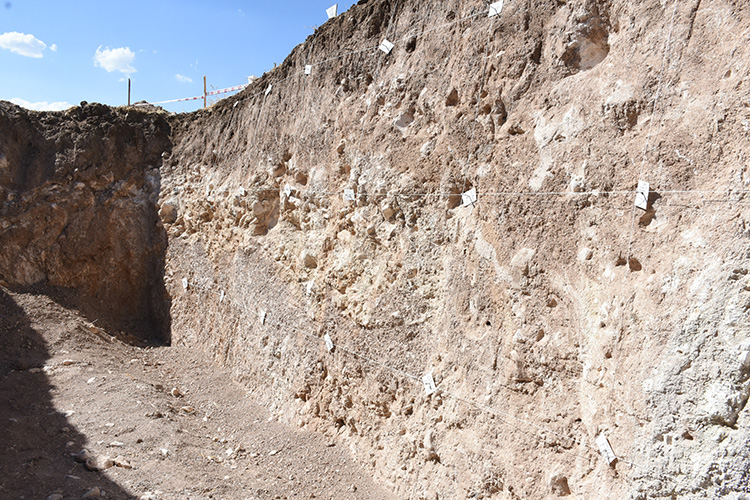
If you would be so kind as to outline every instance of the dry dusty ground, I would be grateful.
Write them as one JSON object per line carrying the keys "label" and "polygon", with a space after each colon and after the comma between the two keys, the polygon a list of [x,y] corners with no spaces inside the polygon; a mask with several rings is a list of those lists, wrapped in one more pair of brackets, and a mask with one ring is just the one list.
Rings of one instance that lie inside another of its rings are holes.
{"label": "dry dusty ground", "polygon": [[[0,490],[1,499],[38,499],[113,498],[180,499],[391,498],[368,478],[334,438],[298,431],[275,422],[268,410],[255,403],[242,388],[233,382],[225,371],[212,365],[205,356],[182,347],[135,347],[114,338],[79,315],[44,296],[12,293],[0,287]],[[86,448],[94,458],[90,465],[108,466],[107,457],[118,464],[101,471],[92,471],[73,457]]]}

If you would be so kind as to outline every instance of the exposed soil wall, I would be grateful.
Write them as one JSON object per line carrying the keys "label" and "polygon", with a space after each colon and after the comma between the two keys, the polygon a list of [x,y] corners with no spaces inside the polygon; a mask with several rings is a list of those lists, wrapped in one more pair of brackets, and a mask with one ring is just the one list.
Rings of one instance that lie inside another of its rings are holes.
{"label": "exposed soil wall", "polygon": [[[280,66],[238,96],[175,123],[175,147],[162,172],[175,213],[170,235],[166,285],[173,296],[174,337],[178,342],[206,347],[287,421],[337,435],[401,498],[551,498],[569,494],[578,498],[702,498],[748,491],[748,368],[742,357],[748,346],[748,181],[748,10],[732,1],[634,2],[615,1],[506,2],[501,16],[488,20],[485,3],[367,1],[323,25]],[[621,460],[611,468],[601,457],[594,439],[604,433]],[[651,182],[648,210],[633,208],[638,180]],[[417,378],[429,371],[442,391],[428,397]],[[478,204],[462,208],[458,193],[477,188]],[[397,42],[389,56],[374,49],[384,37]],[[330,355],[320,339],[327,333],[340,348]],[[356,192],[355,203],[341,198],[345,188]],[[350,354],[352,350],[389,368]]]}
{"label": "exposed soil wall", "polygon": [[0,103],[0,280],[11,289],[36,291],[49,294],[84,311],[89,317],[114,331],[121,331],[148,341],[169,341],[169,300],[162,282],[167,239],[157,212],[162,154],[170,154],[170,126],[163,115],[149,114],[135,110],[115,110],[99,104],[87,104],[59,113],[36,113],[5,103]]}

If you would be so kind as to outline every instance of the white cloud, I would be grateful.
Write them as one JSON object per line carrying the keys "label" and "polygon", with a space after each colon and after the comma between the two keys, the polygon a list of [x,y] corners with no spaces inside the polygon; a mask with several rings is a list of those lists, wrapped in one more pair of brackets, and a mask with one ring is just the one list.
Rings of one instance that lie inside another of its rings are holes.
{"label": "white cloud", "polygon": [[39,111],[59,111],[68,109],[74,106],[64,101],[55,102],[49,103],[45,101],[37,102],[33,103],[20,98],[11,98],[10,102],[27,109]]}
{"label": "white cloud", "polygon": [[193,82],[192,78],[189,77],[178,73],[178,74],[175,75],[175,79],[179,82],[186,83],[191,83]]}
{"label": "white cloud", "polygon": [[94,58],[95,66],[103,68],[108,72],[118,71],[128,75],[138,71],[131,65],[135,59],[135,53],[131,51],[129,47],[116,48],[112,49],[108,47],[102,50],[102,46],[98,46]]}
{"label": "white cloud", "polygon": [[52,52],[57,52],[58,48],[56,44],[53,44],[49,47]]}
{"label": "white cloud", "polygon": [[6,32],[0,36],[0,47],[23,56],[35,58],[43,58],[43,52],[47,47],[45,43],[38,39],[34,35],[15,32]]}

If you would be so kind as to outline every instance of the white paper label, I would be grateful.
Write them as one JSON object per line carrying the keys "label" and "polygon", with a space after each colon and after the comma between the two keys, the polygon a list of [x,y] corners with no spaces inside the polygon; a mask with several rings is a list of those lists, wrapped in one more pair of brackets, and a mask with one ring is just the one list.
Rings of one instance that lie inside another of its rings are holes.
{"label": "white paper label", "polygon": [[187,290],[189,286],[189,282],[188,282],[187,278],[183,278],[182,281],[182,285],[185,290]]}
{"label": "white paper label", "polygon": [[392,50],[394,46],[395,45],[386,39],[385,38],[381,44],[380,43],[379,49],[385,53],[385,54],[389,54]]}
{"label": "white paper label", "polygon": [[344,202],[345,201],[351,201],[351,202],[355,201],[356,197],[355,193],[353,189],[345,189],[343,195]]}
{"label": "white paper label", "polygon": [[602,433],[597,437],[596,442],[601,454],[608,464],[612,464],[617,458],[613,451],[609,442],[606,436]]}
{"label": "white paper label", "polygon": [[305,75],[310,75],[312,70],[312,65],[306,65],[304,71]]}
{"label": "white paper label", "polygon": [[426,393],[428,396],[436,392],[437,388],[433,378],[432,373],[427,374],[423,375],[422,380]]}
{"label": "white paper label", "polygon": [[283,190],[284,195],[288,198],[291,194],[292,193],[292,189],[290,185],[288,184],[286,184]]}
{"label": "white paper label", "polygon": [[261,324],[263,325],[265,324],[266,316],[266,311],[264,310],[260,310],[259,313],[258,313]]}
{"label": "white paper label", "polygon": [[220,297],[219,302],[221,303],[223,302],[225,298],[225,294],[224,290],[221,290],[220,293]]}
{"label": "white paper label", "polygon": [[272,85],[269,85],[265,92],[265,96],[266,96],[270,93],[272,89]]}
{"label": "white paper label", "polygon": [[502,12],[504,0],[501,0],[497,2],[494,2],[490,5],[489,10],[488,17],[492,17],[496,15],[498,15]]}
{"label": "white paper label", "polygon": [[238,193],[241,197],[246,195],[246,189],[245,191],[244,187],[240,186],[238,189]]}
{"label": "white paper label", "polygon": [[334,345],[331,338],[329,334],[326,333],[324,336],[324,339],[328,352],[332,352],[334,348]]}
{"label": "white paper label", "polygon": [[338,5],[334,4],[326,10],[329,19],[333,18],[337,16],[337,9]]}
{"label": "white paper label", "polygon": [[646,181],[639,181],[638,184],[636,193],[635,206],[644,210],[648,210],[647,209],[649,194],[649,183]]}
{"label": "white paper label", "polygon": [[463,207],[475,204],[477,200],[477,195],[476,188],[472,188],[472,189],[462,194],[461,198]]}

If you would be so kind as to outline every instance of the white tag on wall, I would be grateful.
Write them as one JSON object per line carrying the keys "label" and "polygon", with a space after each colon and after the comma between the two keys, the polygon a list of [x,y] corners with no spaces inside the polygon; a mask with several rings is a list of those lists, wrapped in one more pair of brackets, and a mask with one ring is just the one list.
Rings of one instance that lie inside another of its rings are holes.
{"label": "white tag on wall", "polygon": [[742,351],[739,358],[740,362],[743,367],[750,367],[750,351]]}
{"label": "white tag on wall", "polygon": [[596,439],[596,443],[603,457],[607,462],[610,465],[616,461],[617,459],[606,436],[602,432]]}
{"label": "white tag on wall", "polygon": [[187,278],[183,278],[182,281],[182,285],[184,290],[187,290],[189,286],[189,282],[188,282]]}
{"label": "white tag on wall", "polygon": [[328,352],[332,352],[334,348],[334,345],[331,338],[329,334],[326,333],[324,336],[324,339]]}
{"label": "white tag on wall", "polygon": [[244,187],[240,186],[238,189],[238,193],[241,197],[246,195],[246,189],[245,191]]}
{"label": "white tag on wall", "polygon": [[352,189],[345,189],[343,195],[344,202],[345,201],[349,201],[353,202],[356,200],[356,196],[354,190]]}
{"label": "white tag on wall", "polygon": [[337,9],[338,5],[334,4],[326,10],[329,19],[333,18],[337,16]]}
{"label": "white tag on wall", "polygon": [[504,0],[501,0],[497,2],[494,2],[490,5],[489,10],[488,17],[492,17],[498,15],[502,12]]}
{"label": "white tag on wall", "polygon": [[265,92],[265,96],[266,96],[270,93],[272,89],[272,85],[269,85],[266,90]]}
{"label": "white tag on wall", "polygon": [[462,194],[461,197],[462,202],[462,206],[466,207],[474,204],[477,200],[477,195],[476,188],[473,188],[468,191]]}
{"label": "white tag on wall", "polygon": [[637,188],[635,202],[635,206],[644,210],[647,210],[648,201],[649,195],[649,191],[650,187],[648,181],[639,181]]}
{"label": "white tag on wall", "polygon": [[381,44],[380,43],[379,49],[386,54],[389,54],[392,50],[394,48],[394,44],[389,41],[385,38]]}
{"label": "white tag on wall", "polygon": [[310,75],[312,70],[312,65],[306,65],[304,71],[305,75]]}
{"label": "white tag on wall", "polygon": [[422,376],[422,380],[426,393],[428,396],[436,392],[437,388],[433,378],[432,373],[428,373]]}
{"label": "white tag on wall", "polygon": [[283,190],[284,195],[288,198],[291,194],[292,193],[292,189],[290,185],[288,184],[286,184]]}
{"label": "white tag on wall", "polygon": [[219,302],[222,304],[225,298],[225,291],[223,290],[220,291],[220,295]]}
{"label": "white tag on wall", "polygon": [[261,324],[262,325],[264,325],[265,324],[266,316],[267,315],[265,310],[260,310],[258,314]]}

